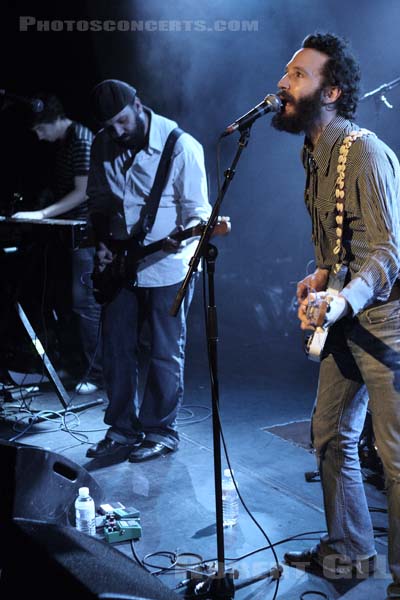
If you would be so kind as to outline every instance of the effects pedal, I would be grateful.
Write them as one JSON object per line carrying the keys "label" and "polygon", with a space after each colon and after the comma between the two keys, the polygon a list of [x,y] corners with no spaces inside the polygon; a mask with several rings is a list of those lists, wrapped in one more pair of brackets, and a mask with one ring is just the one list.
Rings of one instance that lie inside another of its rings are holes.
{"label": "effects pedal", "polygon": [[119,518],[113,513],[106,515],[103,524],[103,532],[105,540],[111,543],[140,539],[141,535],[141,531],[140,518]]}
{"label": "effects pedal", "polygon": [[116,519],[129,518],[140,519],[140,512],[134,507],[126,507],[120,502],[111,502],[109,503],[101,504],[97,512],[102,515],[109,515],[113,514]]}

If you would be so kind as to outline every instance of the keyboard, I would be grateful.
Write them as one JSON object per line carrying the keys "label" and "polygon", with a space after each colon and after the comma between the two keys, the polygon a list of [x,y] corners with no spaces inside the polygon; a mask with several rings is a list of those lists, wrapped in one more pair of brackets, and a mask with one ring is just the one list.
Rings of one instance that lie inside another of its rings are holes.
{"label": "keyboard", "polygon": [[17,246],[24,243],[29,243],[35,241],[44,243],[57,239],[72,249],[88,246],[90,245],[86,222],[78,220],[58,219],[45,219],[41,220],[29,219],[16,219],[9,217],[0,216],[0,246],[5,247],[10,245]]}

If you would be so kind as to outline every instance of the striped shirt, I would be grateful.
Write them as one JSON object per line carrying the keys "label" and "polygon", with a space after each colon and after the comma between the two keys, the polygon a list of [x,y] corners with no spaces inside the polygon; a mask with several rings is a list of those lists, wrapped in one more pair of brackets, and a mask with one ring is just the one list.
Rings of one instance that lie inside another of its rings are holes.
{"label": "striped shirt", "polygon": [[[87,176],[89,171],[90,159],[90,153],[93,136],[92,132],[86,127],[76,122],[72,122],[67,131],[65,139],[60,142],[57,148],[55,160],[54,183],[55,201],[60,200],[74,189],[75,185],[74,178],[77,176]],[[60,218],[69,219],[87,220],[88,211],[87,200],[73,209],[59,216]]]}
{"label": "striped shirt", "polygon": [[[400,165],[393,151],[371,132],[365,136],[356,140],[351,147],[347,159],[344,206],[345,214],[343,237],[344,262],[350,267],[347,283],[342,292],[356,314],[376,301],[386,301],[399,274],[400,266]],[[360,127],[338,115],[326,127],[312,151],[306,138],[303,149],[302,158],[306,173],[305,201],[312,220],[312,240],[314,244],[317,267],[330,269],[336,262],[336,257],[333,253],[336,239],[335,187],[340,146],[347,135]]]}

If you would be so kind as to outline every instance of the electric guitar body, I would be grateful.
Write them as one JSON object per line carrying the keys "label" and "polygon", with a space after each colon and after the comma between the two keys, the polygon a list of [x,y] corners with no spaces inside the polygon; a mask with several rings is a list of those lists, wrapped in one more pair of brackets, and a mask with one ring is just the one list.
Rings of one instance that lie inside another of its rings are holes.
{"label": "electric guitar body", "polygon": [[[305,350],[309,359],[319,363],[321,357],[329,331],[329,327],[323,327],[326,314],[329,309],[329,303],[324,299],[317,298],[309,302],[307,309],[307,316],[312,325],[317,329],[306,339]],[[348,269],[348,266],[342,264],[338,273],[331,272],[328,282],[327,291],[328,296],[333,296],[338,295],[343,288]]]}
{"label": "electric guitar body", "polygon": [[[96,301],[100,304],[106,304],[112,300],[126,283],[135,281],[138,265],[145,257],[164,249],[169,240],[173,240],[177,242],[181,242],[192,237],[200,236],[204,230],[205,224],[201,223],[193,227],[174,233],[167,237],[147,245],[140,244],[134,237],[124,240],[113,240],[108,242],[107,246],[113,253],[114,257],[112,262],[103,268],[96,266],[92,274],[93,287],[93,291]],[[212,236],[217,235],[225,235],[229,233],[231,229],[230,217],[220,217],[213,229]]]}

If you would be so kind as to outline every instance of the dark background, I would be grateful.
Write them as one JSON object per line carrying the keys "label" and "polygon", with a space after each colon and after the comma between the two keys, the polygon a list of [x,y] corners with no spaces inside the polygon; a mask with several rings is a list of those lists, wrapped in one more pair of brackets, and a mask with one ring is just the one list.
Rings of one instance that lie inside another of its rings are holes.
{"label": "dark background", "polygon": [[[143,102],[158,112],[176,120],[204,145],[209,176],[211,203],[216,197],[216,139],[225,126],[256,104],[268,93],[273,93],[286,64],[307,34],[316,30],[331,31],[349,38],[362,67],[364,93],[400,76],[398,31],[400,19],[400,1],[388,0],[381,4],[368,0],[349,0],[345,3],[332,0],[247,1],[229,0],[177,1],[168,3],[161,0],[134,1],[22,2],[17,0],[8,6],[2,20],[2,61],[0,88],[26,96],[41,90],[54,91],[63,101],[68,115],[96,129],[89,111],[89,93],[95,83],[106,78],[118,78],[135,85]],[[306,274],[307,264],[312,258],[309,221],[303,203],[303,174],[299,159],[302,138],[273,131],[269,114],[254,125],[250,141],[225,201],[222,212],[231,216],[233,227],[230,237],[219,241],[220,255],[217,267],[217,292],[223,360],[227,370],[241,368],[256,372],[275,359],[292,353],[300,374],[305,372],[293,302],[296,281]],[[5,105],[0,113],[2,164],[1,213],[7,214],[14,191],[22,192],[27,209],[51,174],[51,146],[38,143],[25,127],[20,107]],[[211,29],[216,19],[257,21],[258,31],[48,32],[31,28],[26,32],[18,30],[20,16],[32,16],[39,19],[205,20]],[[363,126],[375,130],[398,154],[400,150],[399,112],[400,87],[386,94],[394,108],[390,111],[381,103],[369,100],[360,105],[357,122]],[[198,292],[191,315],[191,345],[203,352],[200,296]],[[236,148],[237,136],[224,140],[221,156],[223,170],[229,165]]]}

